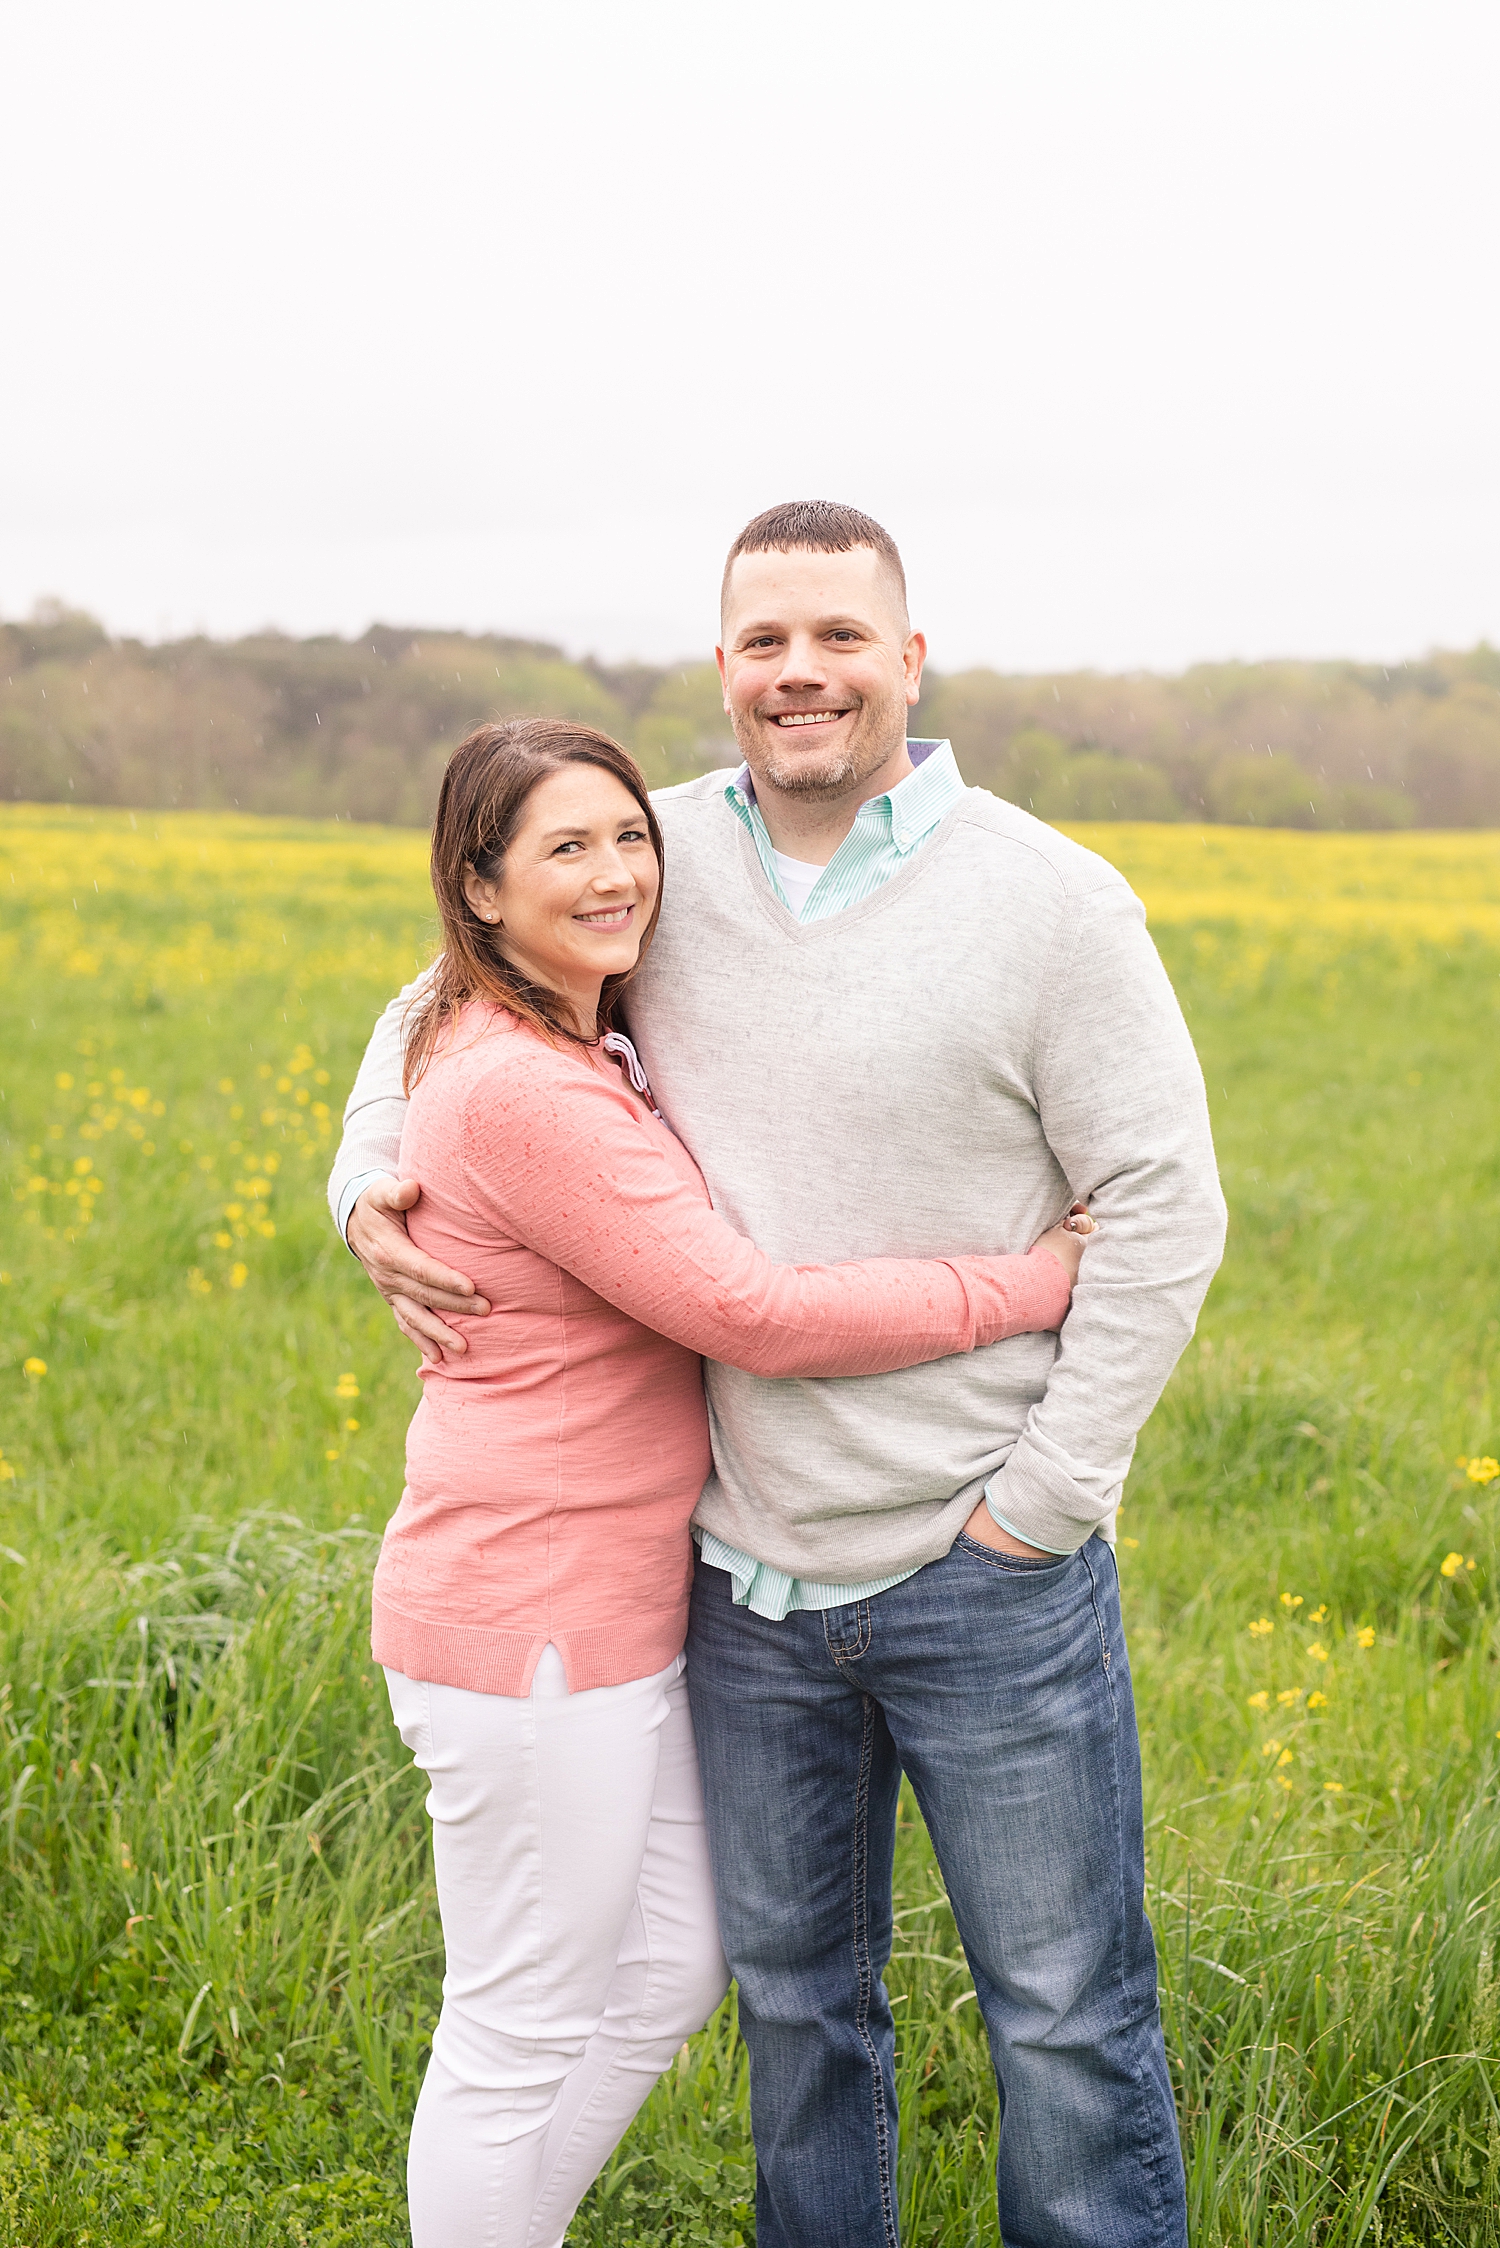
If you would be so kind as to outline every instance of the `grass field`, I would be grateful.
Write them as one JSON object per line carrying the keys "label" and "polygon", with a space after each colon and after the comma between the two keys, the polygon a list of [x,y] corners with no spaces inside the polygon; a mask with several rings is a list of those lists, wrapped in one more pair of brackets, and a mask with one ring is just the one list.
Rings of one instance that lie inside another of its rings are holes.
{"label": "grass field", "polygon": [[[366,1589],[377,1531],[395,1500],[413,1387],[408,1352],[330,1229],[321,1192],[342,1098],[374,1012],[430,942],[423,844],[415,835],[285,822],[15,808],[0,813],[0,1146],[8,1195],[0,1264],[0,1842],[0,2243],[401,2243],[403,2135],[434,2015],[440,1959],[421,1802],[367,1654]],[[1500,2243],[1500,1648],[1499,1453],[1500,836],[1293,836],[1166,827],[1080,830],[1141,889],[1204,1057],[1233,1217],[1230,1253],[1196,1342],[1144,1438],[1124,1517],[1122,1559],[1147,1761],[1151,1894],[1199,2248]],[[993,2244],[991,2080],[966,1973],[923,1833],[909,1813],[902,1836],[897,1959],[904,2233],[910,2243]],[[751,2168],[742,2059],[727,2012],[667,2077],[570,2236],[590,2248],[751,2241]]]}

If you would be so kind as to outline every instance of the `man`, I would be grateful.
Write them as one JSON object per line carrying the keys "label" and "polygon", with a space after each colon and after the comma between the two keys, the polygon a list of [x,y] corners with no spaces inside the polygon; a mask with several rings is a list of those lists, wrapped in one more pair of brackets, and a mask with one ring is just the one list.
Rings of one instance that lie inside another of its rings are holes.
{"label": "man", "polygon": [[[725,568],[720,673],[743,764],[658,796],[667,849],[665,904],[653,950],[629,997],[629,1024],[663,1112],[699,1161],[718,1209],[778,1260],[1024,1249],[1080,1195],[1099,1221],[1064,1330],[891,1375],[851,1381],[770,1382],[707,1366],[715,1467],[702,1499],[688,1666],[724,1938],[751,2057],[759,2248],[895,2248],[894,2028],[881,1973],[889,1953],[895,1812],[904,1769],[932,1836],[991,2041],[1002,2105],[996,2181],[1007,2248],[1183,2248],[1183,2181],[1146,1916],[1138,1747],[1110,1534],[1136,1437],[1187,1339],[1222,1249],[1224,1223],[1200,1071],[1139,905],[1114,869],[1039,822],[961,781],[948,744],[905,740],[926,646],[910,628],[901,560],[886,531],[852,509],[811,502],[769,510],[737,539]],[[428,1354],[464,1347],[439,1314],[482,1309],[465,1280],[417,1258],[400,1225],[417,1189],[394,1181],[401,1109],[395,1018],[389,1009],[355,1085],[331,1193],[352,1248]]]}

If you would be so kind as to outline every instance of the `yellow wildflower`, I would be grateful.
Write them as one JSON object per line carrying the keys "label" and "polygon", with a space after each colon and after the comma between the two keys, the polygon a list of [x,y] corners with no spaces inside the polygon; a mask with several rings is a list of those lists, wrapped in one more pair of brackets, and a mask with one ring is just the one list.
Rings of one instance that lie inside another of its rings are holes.
{"label": "yellow wildflower", "polygon": [[1376,1635],[1374,1627],[1369,1625],[1357,1628],[1355,1635],[1357,1643],[1362,1649],[1368,1650],[1374,1647]]}
{"label": "yellow wildflower", "polygon": [[46,1361],[37,1356],[30,1356],[23,1363],[23,1373],[26,1378],[36,1381],[44,1377],[48,1370]]}
{"label": "yellow wildflower", "polygon": [[231,1268],[229,1276],[229,1283],[232,1288],[237,1289],[243,1287],[248,1277],[248,1268],[243,1262],[236,1262]]}
{"label": "yellow wildflower", "polygon": [[1278,1768],[1284,1767],[1294,1762],[1294,1752],[1289,1748],[1283,1748],[1277,1759]]}
{"label": "yellow wildflower", "polygon": [[1271,1738],[1262,1744],[1261,1752],[1262,1756],[1268,1758],[1280,1755],[1283,1745],[1279,1739]]}
{"label": "yellow wildflower", "polygon": [[1447,1579],[1452,1579],[1463,1565],[1463,1556],[1461,1552],[1453,1551],[1446,1554],[1440,1565],[1440,1574]]}
{"label": "yellow wildflower", "polygon": [[1326,1603],[1321,1603],[1315,1610],[1311,1611],[1307,1620],[1316,1623],[1320,1623],[1328,1618],[1329,1610]]}
{"label": "yellow wildflower", "polygon": [[1304,1605],[1303,1597],[1285,1592],[1280,1595],[1280,1603],[1291,1612]]}
{"label": "yellow wildflower", "polygon": [[1315,1691],[1308,1696],[1307,1706],[1309,1710],[1321,1708],[1329,1706],[1329,1697],[1321,1691]]}
{"label": "yellow wildflower", "polygon": [[1276,1697],[1279,1706],[1286,1707],[1292,1706],[1300,1701],[1302,1689],[1291,1688],[1279,1692]]}
{"label": "yellow wildflower", "polygon": [[334,1393],[338,1399],[351,1401],[357,1399],[361,1393],[356,1375],[352,1372],[345,1372],[339,1377]]}
{"label": "yellow wildflower", "polygon": [[212,1291],[212,1284],[206,1277],[200,1268],[195,1267],[190,1269],[187,1279],[188,1290],[196,1295],[205,1296]]}
{"label": "yellow wildflower", "polygon": [[358,1431],[361,1425],[358,1419],[352,1418],[347,1418],[344,1425],[346,1430],[351,1433]]}
{"label": "yellow wildflower", "polygon": [[1325,1793],[1336,1794],[1344,1792],[1343,1784],[1336,1781],[1328,1781],[1323,1784]]}
{"label": "yellow wildflower", "polygon": [[73,1089],[74,1080],[71,1074],[65,1071],[57,1073],[54,1083],[59,1091],[68,1091]]}
{"label": "yellow wildflower", "polygon": [[336,1461],[339,1457],[339,1451],[335,1448],[326,1449],[325,1456],[326,1460],[330,1462]]}
{"label": "yellow wildflower", "polygon": [[1486,1485],[1500,1476],[1500,1461],[1489,1455],[1468,1460],[1466,1470],[1468,1478],[1477,1484]]}
{"label": "yellow wildflower", "polygon": [[1250,1695],[1247,1699],[1247,1706],[1254,1710],[1263,1711],[1267,1709],[1269,1701],[1269,1695],[1267,1690],[1261,1690]]}
{"label": "yellow wildflower", "polygon": [[1309,1645],[1307,1652],[1309,1659],[1325,1664],[1330,1659],[1328,1650],[1321,1642],[1315,1641]]}
{"label": "yellow wildflower", "polygon": [[1274,1630],[1274,1624],[1270,1618],[1261,1617],[1251,1622],[1248,1627],[1251,1636],[1262,1638],[1269,1636]]}
{"label": "yellow wildflower", "polygon": [[0,1481],[6,1481],[15,1479],[16,1471],[12,1463],[0,1453]]}

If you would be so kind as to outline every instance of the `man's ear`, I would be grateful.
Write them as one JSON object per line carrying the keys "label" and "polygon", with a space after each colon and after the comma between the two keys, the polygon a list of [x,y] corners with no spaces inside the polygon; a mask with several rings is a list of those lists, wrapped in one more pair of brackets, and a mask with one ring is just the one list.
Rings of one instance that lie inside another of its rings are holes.
{"label": "man's ear", "polygon": [[908,637],[903,648],[903,663],[906,687],[906,700],[909,706],[914,706],[919,700],[922,673],[928,651],[924,635],[914,631]]}
{"label": "man's ear", "polygon": [[723,708],[727,714],[732,715],[727,680],[727,671],[724,650],[720,645],[715,647],[715,658],[721,682]]}

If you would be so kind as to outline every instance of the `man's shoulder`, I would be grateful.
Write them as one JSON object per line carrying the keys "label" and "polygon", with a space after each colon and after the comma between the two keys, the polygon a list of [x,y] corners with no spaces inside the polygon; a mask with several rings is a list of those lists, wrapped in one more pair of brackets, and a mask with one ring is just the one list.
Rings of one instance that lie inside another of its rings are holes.
{"label": "man's shoulder", "polygon": [[1054,895],[1072,899],[1107,890],[1129,892],[1125,878],[1107,860],[1025,810],[981,788],[968,787],[956,811],[957,826],[981,841],[981,849],[1006,865],[1009,875],[1023,874]]}
{"label": "man's shoulder", "polygon": [[651,801],[659,816],[674,817],[684,813],[691,818],[695,806],[724,807],[724,792],[739,767],[716,769],[693,780],[651,791]]}

